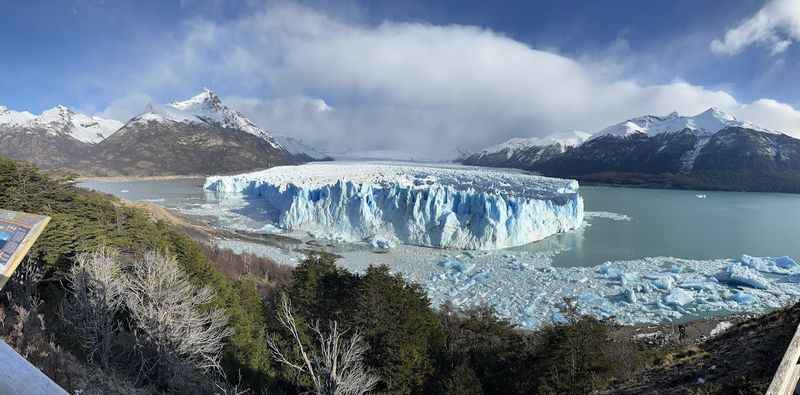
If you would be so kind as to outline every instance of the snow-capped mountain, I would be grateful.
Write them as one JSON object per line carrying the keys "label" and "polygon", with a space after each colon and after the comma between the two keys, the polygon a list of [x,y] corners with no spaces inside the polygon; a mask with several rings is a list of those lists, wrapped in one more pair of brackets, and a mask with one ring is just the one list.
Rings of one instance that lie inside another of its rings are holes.
{"label": "snow-capped mountain", "polygon": [[0,107],[0,128],[33,129],[42,129],[54,135],[68,136],[88,144],[95,144],[101,141],[122,127],[122,123],[117,121],[78,113],[63,105],[59,105],[36,116],[27,111],[19,112],[10,110],[5,107]]}
{"label": "snow-capped mountain", "polygon": [[520,151],[528,149],[532,147],[544,147],[554,145],[559,145],[563,148],[579,146],[591,136],[589,133],[578,131],[571,131],[569,132],[559,133],[543,137],[517,138],[513,138],[505,142],[487,148],[478,153],[484,156],[501,153],[510,158]]}
{"label": "snow-capped mountain", "polygon": [[97,145],[95,152],[95,162],[87,172],[95,174],[120,175],[165,175],[169,174],[202,175],[236,172],[267,168],[278,165],[291,164],[312,160],[310,157],[293,153],[284,148],[271,134],[257,126],[242,114],[226,106],[214,92],[207,89],[187,100],[174,102],[164,106],[149,105],[143,113],[131,119],[117,132]]}
{"label": "snow-capped mountain", "polygon": [[36,115],[0,107],[0,155],[28,161],[45,168],[68,168],[85,174],[112,175],[208,174],[246,171],[327,158],[324,154],[291,137],[281,136],[288,148],[283,147],[276,138],[239,112],[225,105],[213,91],[206,89],[189,99],[164,105],[149,105],[144,112],[125,123],[82,114],[60,105]]}
{"label": "snow-capped mountain", "polygon": [[164,106],[149,105],[145,112],[131,120],[137,122],[153,122],[202,123],[214,126],[242,131],[258,137],[264,140],[274,148],[286,150],[289,154],[297,156],[304,160],[317,160],[330,159],[329,155],[310,146],[300,139],[291,136],[271,133],[257,125],[243,114],[225,105],[216,93],[208,89],[204,89],[200,93],[186,100],[173,102]]}
{"label": "snow-capped mountain", "polygon": [[90,116],[75,112],[67,107],[60,105],[45,111],[39,116],[32,120],[31,123],[58,132],[62,132],[85,143],[94,144],[98,143],[121,128],[123,124],[115,120],[105,119],[95,116]]}
{"label": "snow-capped mountain", "polygon": [[646,134],[651,136],[663,133],[679,132],[684,130],[688,130],[700,136],[710,136],[727,127],[737,127],[771,133],[776,133],[750,123],[737,120],[735,116],[717,108],[713,107],[695,116],[681,116],[676,111],[666,116],[649,115],[633,118],[608,127],[594,134],[594,137],[609,135],[620,136],[626,136],[639,133]]}
{"label": "snow-capped mountain", "polygon": [[280,146],[274,139],[270,133],[259,127],[249,119],[239,112],[230,108],[223,104],[220,98],[212,91],[208,89],[204,89],[203,91],[187,100],[173,102],[166,106],[165,111],[167,116],[178,121],[195,120],[222,127],[240,130],[264,139],[276,148]]}
{"label": "snow-capped mountain", "polygon": [[45,168],[64,167],[90,160],[92,147],[122,126],[119,122],[78,113],[64,106],[57,106],[38,115],[25,111],[18,112],[0,106],[0,155],[15,159],[28,161]]}
{"label": "snow-capped mountain", "polygon": [[716,108],[712,108],[694,116],[682,116],[675,113],[665,116],[644,115],[604,128],[582,143],[571,148],[554,149],[557,145],[543,147],[531,145],[528,149],[524,140],[514,140],[484,150],[464,160],[465,164],[499,167],[513,167],[541,173],[550,176],[576,178],[580,180],[608,183],[626,183],[693,188],[701,188],[800,192],[800,140],[738,119]]}
{"label": "snow-capped mountain", "polygon": [[527,168],[538,162],[549,159],[577,146],[589,139],[591,134],[579,131],[570,131],[568,132],[558,133],[543,137],[519,138],[514,138],[499,144],[489,147],[469,156],[462,161],[465,164],[498,167],[504,167]]}
{"label": "snow-capped mountain", "polygon": [[25,124],[36,118],[35,115],[27,111],[19,112],[11,110],[4,106],[0,106],[0,126],[17,126]]}

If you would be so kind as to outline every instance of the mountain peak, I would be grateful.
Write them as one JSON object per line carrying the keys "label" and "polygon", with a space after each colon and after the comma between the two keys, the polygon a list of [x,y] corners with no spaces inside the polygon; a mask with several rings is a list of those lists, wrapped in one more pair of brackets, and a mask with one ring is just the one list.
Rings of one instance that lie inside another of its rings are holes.
{"label": "mountain peak", "polygon": [[718,107],[712,107],[701,113],[693,116],[681,116],[675,112],[665,117],[646,116],[634,118],[606,128],[595,134],[595,136],[611,135],[624,136],[639,133],[649,135],[678,132],[688,130],[697,135],[708,136],[728,127],[741,127],[770,133],[774,132],[748,122],[739,121],[734,115],[725,111]]}
{"label": "mountain peak", "polygon": [[171,107],[181,110],[188,110],[206,107],[213,109],[221,109],[222,105],[221,99],[219,97],[215,92],[208,88],[204,88],[201,92],[184,101],[177,101],[170,104]]}
{"label": "mountain peak", "polygon": [[242,114],[224,105],[218,95],[208,88],[204,88],[200,93],[186,100],[173,102],[163,108],[163,112],[169,119],[181,122],[186,121],[207,123],[227,128],[236,129],[261,137],[276,148],[282,148],[267,131],[260,128],[253,122]]}
{"label": "mountain peak", "polygon": [[720,120],[727,121],[735,121],[737,120],[735,116],[717,107],[711,107],[705,111],[697,116],[695,117],[712,117]]}
{"label": "mountain peak", "polygon": [[36,118],[36,122],[44,124],[55,123],[65,125],[71,121],[72,116],[74,112],[66,106],[58,104],[54,107],[44,111]]}

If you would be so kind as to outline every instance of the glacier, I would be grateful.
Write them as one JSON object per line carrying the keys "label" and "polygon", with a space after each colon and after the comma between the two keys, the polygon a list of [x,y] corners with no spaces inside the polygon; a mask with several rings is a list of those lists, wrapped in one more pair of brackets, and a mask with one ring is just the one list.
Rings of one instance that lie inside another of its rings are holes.
{"label": "glacier", "polygon": [[584,206],[577,181],[534,176],[526,173],[459,166],[413,165],[399,163],[331,162],[277,167],[262,171],[232,176],[213,176],[206,179],[204,189],[213,193],[219,198],[242,196],[262,202],[269,207],[263,213],[275,226],[290,231],[303,231],[322,237],[346,241],[393,240],[412,245],[441,248],[473,250],[491,250],[528,244],[554,234],[578,228],[583,222]]}

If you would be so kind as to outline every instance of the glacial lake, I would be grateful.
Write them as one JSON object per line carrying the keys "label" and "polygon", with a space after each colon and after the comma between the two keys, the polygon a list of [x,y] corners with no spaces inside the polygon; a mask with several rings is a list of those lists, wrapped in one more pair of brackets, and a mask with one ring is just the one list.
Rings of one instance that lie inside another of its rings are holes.
{"label": "glacial lake", "polygon": [[[741,255],[800,257],[800,195],[782,194],[688,191],[584,186],[579,190],[585,201],[586,219],[582,228],[520,247],[489,251],[461,251],[399,245],[387,251],[376,251],[366,243],[333,244],[304,235],[292,235],[304,243],[276,243],[266,240],[216,239],[215,243],[224,248],[266,256],[284,264],[295,265],[302,260],[310,245],[319,245],[341,256],[337,263],[352,272],[362,272],[371,265],[384,265],[425,288],[433,307],[448,302],[462,308],[486,303],[494,307],[499,315],[522,327],[536,328],[559,319],[559,307],[565,298],[575,299],[581,312],[602,318],[614,316],[622,324],[671,322],[736,313],[767,311],[800,301],[800,264],[786,265],[783,259],[752,260]],[[134,201],[148,201],[203,219],[215,227],[259,233],[281,232],[264,221],[266,207],[257,200],[229,198],[219,200],[202,189],[202,178],[149,181],[87,181],[78,185]],[[763,286],[755,288],[719,281],[720,275],[733,266],[753,276]]]}
{"label": "glacial lake", "polygon": [[[629,260],[651,257],[665,256],[699,260],[737,257],[743,254],[758,256],[776,256],[787,255],[800,259],[800,195],[742,192],[716,192],[589,186],[581,186],[580,192],[584,199],[588,225],[579,230],[553,236],[542,241],[510,250],[545,251],[560,250],[553,258],[553,266],[594,266],[607,261]],[[82,181],[79,186],[115,195],[133,201],[150,201],[168,208],[178,209],[191,214],[193,207],[214,207],[218,202],[202,190],[202,179],[177,179],[171,180],[113,181]],[[232,225],[221,221],[220,226]]]}

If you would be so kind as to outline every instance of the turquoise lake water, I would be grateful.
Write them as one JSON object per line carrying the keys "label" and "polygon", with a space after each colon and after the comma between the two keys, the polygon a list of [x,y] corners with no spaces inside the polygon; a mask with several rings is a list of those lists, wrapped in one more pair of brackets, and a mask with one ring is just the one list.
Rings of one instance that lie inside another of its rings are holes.
{"label": "turquoise lake water", "polygon": [[[588,218],[586,227],[578,231],[557,235],[521,248],[531,250],[560,248],[564,251],[555,256],[553,264],[557,266],[593,266],[611,260],[628,260],[646,257],[666,256],[693,259],[705,259],[735,257],[745,254],[760,256],[788,255],[800,259],[800,195],[761,193],[713,192],[605,187],[581,187],[580,192],[584,199],[587,212],[613,213]],[[84,187],[116,195],[130,200],[151,201],[169,208],[182,208],[210,203],[202,188],[202,179],[116,182],[94,181],[80,183]]]}

